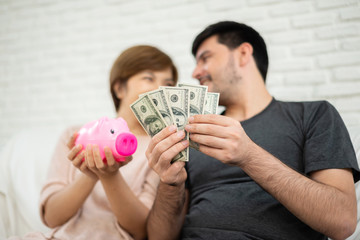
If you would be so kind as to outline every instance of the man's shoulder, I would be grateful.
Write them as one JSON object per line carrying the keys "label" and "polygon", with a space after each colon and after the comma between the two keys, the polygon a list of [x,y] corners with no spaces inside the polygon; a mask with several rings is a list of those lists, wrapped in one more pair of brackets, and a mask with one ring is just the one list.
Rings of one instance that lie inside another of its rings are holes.
{"label": "man's shoulder", "polygon": [[288,106],[296,106],[313,107],[318,107],[331,106],[333,105],[326,100],[307,101],[284,101],[275,99],[275,103],[279,105]]}
{"label": "man's shoulder", "polygon": [[291,112],[295,112],[300,111],[303,113],[313,113],[331,111],[336,111],[335,107],[329,102],[327,100],[307,101],[285,101],[275,100],[275,104],[279,107],[283,109],[285,109]]}

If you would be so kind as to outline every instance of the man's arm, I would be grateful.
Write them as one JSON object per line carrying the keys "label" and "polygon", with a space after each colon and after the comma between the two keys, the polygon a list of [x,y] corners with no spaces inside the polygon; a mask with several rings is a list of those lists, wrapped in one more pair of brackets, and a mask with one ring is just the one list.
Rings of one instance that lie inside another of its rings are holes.
{"label": "man's arm", "polygon": [[185,189],[185,182],[187,175],[184,162],[178,161],[174,163],[171,163],[172,159],[180,152],[186,148],[189,144],[189,140],[181,141],[186,134],[182,131],[176,132],[176,126],[171,126],[164,129],[152,138],[146,152],[150,167],[160,176],[160,182],[154,204],[148,217],[147,225],[148,239],[165,240],[177,239],[179,236],[187,209],[187,195]]}
{"label": "man's arm", "polygon": [[148,235],[150,240],[155,239],[163,240],[172,239],[178,239],[183,223],[186,214],[187,208],[188,194],[183,185],[177,186],[173,186],[160,182],[156,198],[153,206],[150,212],[147,225]]}
{"label": "man's arm", "polygon": [[284,164],[278,159],[257,145],[248,137],[238,121],[224,116],[212,115],[198,115],[188,121],[191,123],[185,128],[190,134],[190,139],[200,144],[199,150],[204,153],[217,159],[224,163],[239,166],[255,181],[263,188],[272,195],[290,211],[305,223],[314,229],[334,239],[342,239],[348,237],[355,230],[356,224],[356,198],[352,174],[351,171],[344,169],[332,169],[313,172],[309,178],[298,173]]}
{"label": "man's arm", "polygon": [[292,213],[309,226],[318,231],[333,239],[343,239],[349,236],[355,231],[356,225],[356,215],[357,211],[355,189],[351,170],[345,169],[332,169],[316,171],[311,174],[309,178],[300,174],[287,166],[272,155],[254,144],[246,163],[241,165],[242,169],[254,180],[286,207]]}

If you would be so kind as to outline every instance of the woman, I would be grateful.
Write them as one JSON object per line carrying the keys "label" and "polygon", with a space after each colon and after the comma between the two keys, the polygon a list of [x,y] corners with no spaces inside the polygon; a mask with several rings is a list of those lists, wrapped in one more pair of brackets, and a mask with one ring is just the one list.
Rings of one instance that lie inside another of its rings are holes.
{"label": "woman", "polygon": [[137,99],[139,94],[157,89],[160,85],[173,86],[177,83],[177,70],[169,56],[153,46],[135,46],[124,51],[116,60],[111,70],[110,77],[110,90],[118,117],[125,119],[131,132],[138,138],[138,148],[131,160],[124,163],[115,162],[110,149],[105,149],[107,164],[103,164],[99,156],[99,150],[97,146],[92,146],[81,152],[81,145],[73,146],[79,127],[74,127],[67,129],[60,139],[51,162],[47,181],[41,192],[41,216],[44,223],[54,229],[48,237],[56,239],[142,239],[146,238],[146,229],[145,224],[148,213],[153,203],[159,178],[148,166],[145,151],[150,140],[146,133],[135,117],[130,108],[130,104]]}

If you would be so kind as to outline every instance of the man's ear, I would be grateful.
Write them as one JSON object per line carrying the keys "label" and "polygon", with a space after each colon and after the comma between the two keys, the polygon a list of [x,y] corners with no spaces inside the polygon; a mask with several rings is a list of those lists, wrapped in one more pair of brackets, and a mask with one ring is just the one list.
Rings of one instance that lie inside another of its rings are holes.
{"label": "man's ear", "polygon": [[244,66],[245,65],[252,59],[253,55],[253,48],[251,44],[247,42],[243,42],[236,50],[238,51],[238,58],[240,66]]}
{"label": "man's ear", "polygon": [[113,87],[113,89],[118,99],[120,99],[120,100],[124,98],[126,93],[126,84],[121,84],[120,82],[116,82]]}

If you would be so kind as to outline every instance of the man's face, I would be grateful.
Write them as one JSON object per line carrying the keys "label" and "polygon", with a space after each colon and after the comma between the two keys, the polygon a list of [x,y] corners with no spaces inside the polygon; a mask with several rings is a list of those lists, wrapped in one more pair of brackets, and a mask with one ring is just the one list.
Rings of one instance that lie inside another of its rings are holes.
{"label": "man's face", "polygon": [[233,91],[232,88],[234,88],[234,84],[238,79],[236,70],[236,64],[234,60],[234,52],[229,49],[226,45],[217,42],[217,35],[210,37],[200,44],[195,57],[196,59],[196,66],[193,72],[192,77],[198,79],[201,85],[205,85],[208,86],[208,92],[220,92],[220,103],[228,95]]}
{"label": "man's face", "polygon": [[223,70],[224,64],[228,62],[229,55],[230,51],[225,45],[218,43],[217,36],[212,36],[202,42],[198,49],[195,57],[196,61],[196,66],[193,72],[192,76],[199,80],[200,84],[208,86],[208,90],[211,92],[217,91],[219,87],[220,81],[222,79],[216,79]]}

